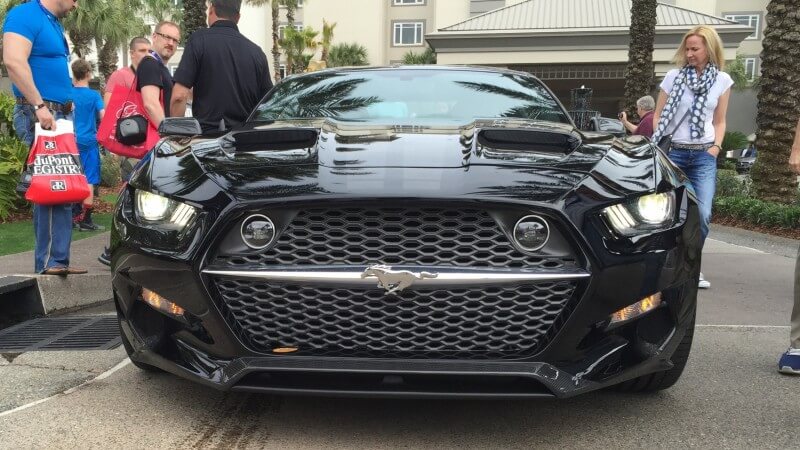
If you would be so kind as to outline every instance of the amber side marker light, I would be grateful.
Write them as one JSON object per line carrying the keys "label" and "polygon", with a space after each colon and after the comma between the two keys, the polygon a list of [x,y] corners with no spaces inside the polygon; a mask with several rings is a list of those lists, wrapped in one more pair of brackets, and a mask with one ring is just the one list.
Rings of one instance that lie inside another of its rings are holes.
{"label": "amber side marker light", "polygon": [[153,291],[143,288],[142,293],[142,297],[145,303],[157,310],[168,315],[175,316],[183,316],[185,311],[184,309],[161,296]]}
{"label": "amber side marker light", "polygon": [[298,351],[298,348],[294,347],[280,347],[272,349],[272,352],[278,354],[283,354],[292,353]]}
{"label": "amber side marker light", "polygon": [[613,325],[633,319],[657,308],[661,303],[661,293],[659,292],[643,299],[635,303],[612,314],[609,325]]}

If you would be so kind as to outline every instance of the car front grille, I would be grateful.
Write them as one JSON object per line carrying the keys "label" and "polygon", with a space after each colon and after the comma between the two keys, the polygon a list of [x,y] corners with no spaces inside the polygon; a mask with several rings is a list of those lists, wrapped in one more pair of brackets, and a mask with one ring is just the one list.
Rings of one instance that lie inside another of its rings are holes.
{"label": "car front grille", "polygon": [[355,357],[466,359],[493,359],[518,358],[534,354],[551,338],[568,312],[577,284],[573,281],[544,282],[512,286],[476,287],[453,289],[412,289],[388,296],[384,289],[301,286],[220,277],[212,279],[227,321],[253,350],[268,353],[279,347],[294,347],[299,350],[291,355]]}
{"label": "car front grille", "polygon": [[371,264],[524,269],[565,269],[577,267],[574,256],[553,256],[522,253],[515,248],[488,212],[474,209],[410,208],[313,208],[299,211],[281,233],[276,243],[263,252],[243,255],[219,255],[212,264],[231,268],[282,265],[367,265]]}

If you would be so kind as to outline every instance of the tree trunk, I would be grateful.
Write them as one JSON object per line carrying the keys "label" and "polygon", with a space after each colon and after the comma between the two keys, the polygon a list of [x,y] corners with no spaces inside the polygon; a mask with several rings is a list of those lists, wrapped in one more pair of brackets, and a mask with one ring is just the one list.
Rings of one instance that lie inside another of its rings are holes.
{"label": "tree trunk", "polygon": [[98,69],[101,75],[101,78],[104,85],[108,78],[117,68],[118,58],[116,46],[107,41],[100,48],[98,56]]}
{"label": "tree trunk", "polygon": [[274,76],[275,84],[281,80],[280,69],[280,50],[278,42],[279,40],[279,4],[278,0],[272,0],[271,4],[272,14],[272,30],[273,46],[272,51]]}
{"label": "tree trunk", "polygon": [[639,98],[651,94],[654,82],[654,66],[652,58],[657,18],[657,0],[632,0],[631,18],[629,56],[628,64],[625,71],[625,90],[624,107],[630,117],[636,117],[636,102]]}
{"label": "tree trunk", "polygon": [[800,115],[800,76],[797,71],[800,66],[800,13],[797,8],[797,0],[771,0],[767,8],[767,25],[764,35],[761,57],[761,77],[759,82],[756,147],[758,151],[757,161],[752,171],[753,185],[757,197],[763,200],[790,204],[797,198],[797,178],[787,164],[793,140],[795,126]]}
{"label": "tree trunk", "polygon": [[196,29],[206,28],[206,0],[184,0],[183,3],[184,11],[182,23],[183,24],[182,39],[185,42]]}
{"label": "tree trunk", "polygon": [[[285,4],[286,8],[287,28],[294,28],[295,3],[294,1],[290,1]],[[288,56],[288,49],[287,52],[287,74],[291,74],[296,73],[296,71],[298,64],[294,59]]]}

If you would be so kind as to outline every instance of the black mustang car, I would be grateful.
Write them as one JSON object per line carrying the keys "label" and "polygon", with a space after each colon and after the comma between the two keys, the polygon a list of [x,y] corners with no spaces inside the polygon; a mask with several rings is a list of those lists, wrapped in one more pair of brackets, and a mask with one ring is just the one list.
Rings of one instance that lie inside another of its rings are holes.
{"label": "black mustang car", "polygon": [[199,136],[195,119],[168,119],[162,126],[163,139],[134,173],[116,208],[112,233],[113,290],[123,341],[133,364],[145,370],[164,370],[222,390],[319,395],[437,397],[566,397],[613,385],[629,391],[654,391],[674,385],[684,369],[692,341],[701,250],[696,199],[685,176],[649,141],[578,131],[552,92],[530,74],[502,70],[432,66],[328,70],[287,78],[270,92],[242,126],[222,136]]}

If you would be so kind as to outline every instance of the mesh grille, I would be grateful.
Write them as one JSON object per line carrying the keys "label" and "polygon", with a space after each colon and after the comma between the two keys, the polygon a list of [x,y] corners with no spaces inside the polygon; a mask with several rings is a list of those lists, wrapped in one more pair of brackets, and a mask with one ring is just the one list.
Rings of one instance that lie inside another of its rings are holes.
{"label": "mesh grille", "polygon": [[554,282],[529,285],[463,289],[407,290],[394,295],[386,295],[383,289],[325,288],[269,284],[262,281],[221,279],[214,279],[228,320],[251,347],[258,351],[268,352],[277,347],[298,347],[300,351],[293,354],[320,356],[466,359],[507,358],[531,355],[547,340],[548,333],[572,296],[576,286],[574,282]]}
{"label": "mesh grille", "polygon": [[431,208],[406,209],[402,208],[345,208],[341,209],[308,209],[299,212],[278,239],[277,243],[263,253],[251,255],[219,256],[214,263],[231,267],[259,265],[322,265],[345,264],[351,265],[388,264],[470,267],[492,267],[538,269],[558,269],[577,266],[574,258],[550,257],[527,255],[517,251],[502,232],[494,219],[486,211]]}

